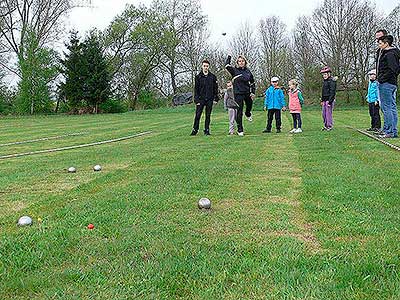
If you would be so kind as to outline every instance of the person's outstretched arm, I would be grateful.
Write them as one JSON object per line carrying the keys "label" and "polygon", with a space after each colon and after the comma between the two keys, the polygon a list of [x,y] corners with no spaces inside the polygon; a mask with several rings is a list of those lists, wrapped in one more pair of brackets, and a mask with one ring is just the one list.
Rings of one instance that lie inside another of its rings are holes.
{"label": "person's outstretched arm", "polygon": [[236,76],[235,75],[235,71],[234,67],[231,66],[231,61],[232,57],[229,55],[226,61],[225,66],[226,70],[229,72],[232,77]]}

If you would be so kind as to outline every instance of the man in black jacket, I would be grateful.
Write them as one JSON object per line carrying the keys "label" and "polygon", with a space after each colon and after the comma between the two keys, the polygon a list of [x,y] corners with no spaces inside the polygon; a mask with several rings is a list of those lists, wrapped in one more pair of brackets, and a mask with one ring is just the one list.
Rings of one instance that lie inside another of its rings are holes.
{"label": "man in black jacket", "polygon": [[398,137],[398,130],[397,126],[398,122],[398,115],[396,103],[397,81],[398,76],[400,73],[400,50],[394,47],[393,46],[393,36],[389,35],[382,36],[378,39],[378,43],[381,50],[377,63],[378,68],[377,75],[379,95],[384,118],[384,124],[382,138],[394,138]]}
{"label": "man in black jacket", "polygon": [[193,136],[197,134],[199,130],[199,126],[200,120],[204,107],[206,108],[206,113],[204,135],[210,135],[210,122],[213,103],[217,103],[218,99],[218,85],[216,76],[209,71],[210,64],[208,60],[204,60],[202,63],[202,70],[195,78],[195,92],[194,99],[196,106],[196,110],[193,128],[191,135]]}

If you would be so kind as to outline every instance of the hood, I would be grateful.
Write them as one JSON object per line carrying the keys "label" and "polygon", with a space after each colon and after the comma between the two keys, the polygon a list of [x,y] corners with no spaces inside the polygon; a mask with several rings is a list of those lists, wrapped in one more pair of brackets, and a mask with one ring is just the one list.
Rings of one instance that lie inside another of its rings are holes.
{"label": "hood", "polygon": [[397,57],[400,59],[400,51],[399,49],[395,47],[390,47],[392,48],[385,49],[384,52],[386,53],[393,52],[396,56]]}

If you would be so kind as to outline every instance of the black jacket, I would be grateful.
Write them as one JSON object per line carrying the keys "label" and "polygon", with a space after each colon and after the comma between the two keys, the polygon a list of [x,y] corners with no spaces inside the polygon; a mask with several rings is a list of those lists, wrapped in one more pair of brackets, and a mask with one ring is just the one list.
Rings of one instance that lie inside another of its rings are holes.
{"label": "black jacket", "polygon": [[253,75],[249,69],[245,67],[246,68],[240,68],[232,67],[231,64],[231,56],[228,56],[227,60],[226,61],[226,67],[227,71],[231,74],[233,83],[234,90],[234,94],[236,95],[255,94],[255,81]]}
{"label": "black jacket", "polygon": [[397,86],[397,77],[400,72],[400,50],[394,47],[388,49],[380,51],[377,62],[377,79],[379,83],[389,83]]}
{"label": "black jacket", "polygon": [[322,90],[322,96],[321,101],[325,102],[329,100],[329,104],[332,104],[336,97],[336,81],[331,77],[327,78],[329,79],[324,80]]}
{"label": "black jacket", "polygon": [[218,96],[218,84],[216,76],[210,72],[206,75],[201,71],[195,78],[195,92],[194,99],[195,103],[203,103],[211,101],[218,101],[219,97]]}

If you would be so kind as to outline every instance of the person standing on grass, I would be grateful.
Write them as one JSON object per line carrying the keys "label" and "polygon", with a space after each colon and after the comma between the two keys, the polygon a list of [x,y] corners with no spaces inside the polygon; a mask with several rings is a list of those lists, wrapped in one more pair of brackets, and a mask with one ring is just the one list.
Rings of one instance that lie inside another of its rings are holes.
{"label": "person standing on grass", "polygon": [[304,99],[302,94],[298,87],[298,83],[297,80],[293,79],[289,81],[289,110],[292,116],[293,120],[293,129],[288,133],[301,133],[302,131],[302,122],[301,115],[302,107],[304,103]]}
{"label": "person standing on grass", "polygon": [[378,37],[378,44],[381,51],[378,58],[377,67],[378,65],[377,73],[379,96],[384,118],[383,134],[379,136],[382,138],[398,138],[398,130],[397,126],[398,122],[398,115],[396,103],[397,83],[397,79],[400,72],[400,50],[393,46],[393,36],[389,35]]}
{"label": "person standing on grass", "polygon": [[369,84],[368,91],[367,100],[369,104],[369,112],[371,119],[371,127],[366,131],[370,131],[377,132],[381,130],[381,126],[380,109],[378,93],[378,83],[376,80],[376,70],[372,70],[368,72],[369,80]]}
{"label": "person standing on grass", "polygon": [[255,95],[255,82],[254,77],[250,70],[247,67],[248,62],[244,56],[240,55],[237,59],[235,67],[231,66],[231,56],[228,56],[226,63],[226,68],[232,77],[233,87],[234,93],[234,97],[239,106],[237,112],[237,118],[236,118],[238,129],[238,136],[244,136],[243,123],[243,114],[244,102],[246,105],[245,115],[248,121],[252,122],[253,120],[252,114],[251,112]]}
{"label": "person standing on grass", "polygon": [[210,135],[210,127],[211,115],[213,104],[218,102],[218,85],[216,76],[209,71],[210,64],[208,60],[204,60],[202,63],[202,70],[195,78],[195,88],[194,101],[196,105],[196,109],[194,123],[191,135],[192,137],[198,134],[200,121],[201,117],[204,107],[206,108],[205,127],[204,132],[205,135]]}
{"label": "person standing on grass", "polygon": [[320,72],[323,77],[322,96],[321,98],[322,114],[324,125],[321,131],[329,131],[333,129],[333,123],[334,125],[333,116],[333,112],[335,103],[336,95],[336,80],[332,76],[332,72],[330,67],[327,66],[322,68]]}
{"label": "person standing on grass", "polygon": [[228,109],[229,121],[229,135],[234,135],[234,129],[236,121],[237,111],[237,110],[239,106],[237,102],[235,101],[234,96],[233,85],[231,81],[227,81],[227,88],[226,92],[224,96],[224,107],[227,111]]}
{"label": "person standing on grass", "polygon": [[279,133],[281,132],[281,124],[282,126],[281,117],[281,109],[286,110],[286,105],[284,97],[284,94],[282,90],[278,85],[279,81],[279,77],[273,77],[271,80],[271,86],[266,90],[265,95],[264,107],[264,111],[267,111],[267,124],[266,128],[262,133],[271,133],[273,119],[275,114],[276,126],[276,132]]}

